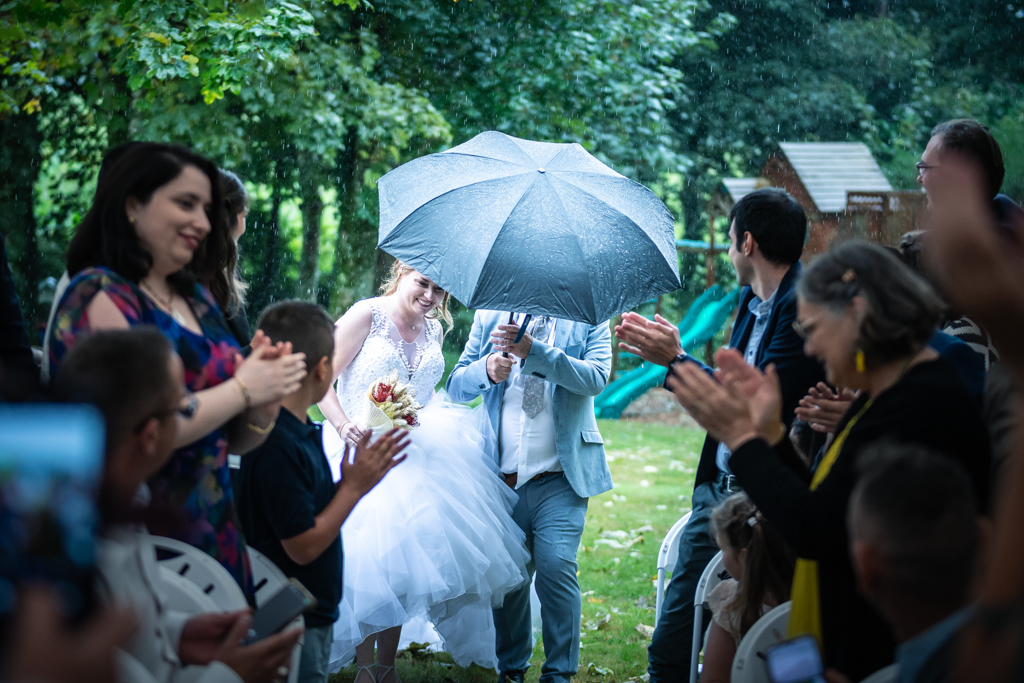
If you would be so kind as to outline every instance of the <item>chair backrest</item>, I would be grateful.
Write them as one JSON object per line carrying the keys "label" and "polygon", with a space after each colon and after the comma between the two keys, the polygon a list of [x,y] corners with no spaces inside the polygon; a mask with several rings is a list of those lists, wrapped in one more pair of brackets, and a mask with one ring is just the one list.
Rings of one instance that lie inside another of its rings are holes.
{"label": "chair backrest", "polygon": [[899,665],[894,663],[875,672],[863,680],[862,683],[896,683],[899,678]]}
{"label": "chair backrest", "polygon": [[695,592],[694,603],[696,606],[707,603],[707,597],[716,586],[729,576],[724,566],[724,553],[720,550],[708,564],[702,574]]}
{"label": "chair backrest", "polygon": [[247,608],[248,604],[244,594],[234,579],[222,565],[201,550],[180,541],[164,537],[153,537],[152,541],[157,550],[160,565],[185,578],[194,584],[214,602],[217,611],[233,611]]}
{"label": "chair backrest", "polygon": [[[255,593],[256,608],[263,606],[264,602],[270,599],[288,583],[288,578],[279,567],[266,556],[251,546],[246,546],[252,570]],[[304,634],[293,651],[288,680],[288,683],[297,683],[301,656],[301,649],[304,644]],[[283,630],[287,630],[303,626],[304,622],[303,616],[299,616]]]}
{"label": "chair backrest", "polygon": [[676,522],[671,528],[662,542],[657,559],[657,569],[673,570],[677,561],[679,545],[681,535],[692,514],[692,511],[687,513]]}
{"label": "chair backrest", "polygon": [[178,574],[169,567],[161,566],[159,570],[161,575],[163,594],[167,599],[169,609],[188,614],[197,614],[220,611],[216,603],[195,584]]}
{"label": "chair backrest", "polygon": [[263,554],[249,545],[247,549],[252,569],[255,593],[256,607],[262,606],[263,602],[277,593],[288,581],[287,576],[268,558]]}
{"label": "chair backrest", "polygon": [[786,639],[791,603],[787,602],[773,609],[759,619],[750,629],[739,644],[732,666],[731,683],[770,683],[764,653],[769,647]]}

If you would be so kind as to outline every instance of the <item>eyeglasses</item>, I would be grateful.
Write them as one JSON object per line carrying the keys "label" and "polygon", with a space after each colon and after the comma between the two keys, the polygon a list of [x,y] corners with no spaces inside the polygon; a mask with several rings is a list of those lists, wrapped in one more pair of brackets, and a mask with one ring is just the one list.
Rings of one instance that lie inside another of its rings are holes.
{"label": "eyeglasses", "polygon": [[797,333],[800,338],[805,340],[813,333],[816,328],[815,320],[816,322],[820,316],[817,316],[806,321],[793,320],[792,329]]}
{"label": "eyeglasses", "polygon": [[194,393],[189,393],[187,397],[183,401],[173,408],[157,411],[143,417],[136,425],[134,431],[139,432],[143,429],[148,421],[154,418],[163,419],[171,415],[176,415],[184,419],[190,419],[194,417],[198,409],[199,401]]}
{"label": "eyeglasses", "polygon": [[929,165],[923,162],[919,162],[916,164],[916,168],[919,174],[920,174],[927,170],[937,168],[937,166],[933,165]]}

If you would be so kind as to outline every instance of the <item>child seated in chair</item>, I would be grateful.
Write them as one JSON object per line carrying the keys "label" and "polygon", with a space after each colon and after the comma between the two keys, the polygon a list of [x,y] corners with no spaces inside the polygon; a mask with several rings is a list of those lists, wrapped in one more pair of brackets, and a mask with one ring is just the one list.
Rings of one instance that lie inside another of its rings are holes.
{"label": "child seated in chair", "polygon": [[369,446],[369,432],[358,444],[353,462],[346,453],[342,463],[342,479],[336,487],[322,444],[320,425],[308,419],[307,410],[323,398],[333,382],[334,325],[323,309],[314,303],[286,300],[268,307],[262,314],[257,327],[274,343],[291,343],[293,351],[306,354],[307,374],[297,392],[285,397],[272,431],[262,446],[242,457],[239,475],[238,510],[247,543],[267,556],[287,577],[298,579],[317,599],[316,607],[304,616],[306,630],[298,677],[300,683],[327,683],[333,623],[338,617],[342,591],[343,558],[340,535],[341,527],[358,501],[406,456],[396,457],[408,443],[403,431],[393,430]]}
{"label": "child seated in chair", "polygon": [[740,641],[757,620],[773,608],[789,599],[794,566],[793,555],[784,542],[761,515],[747,494],[739,493],[727,499],[713,511],[711,520],[717,543],[723,552],[724,567],[731,577],[712,589],[708,601],[713,617],[705,648],[700,683],[729,683],[732,665]]}

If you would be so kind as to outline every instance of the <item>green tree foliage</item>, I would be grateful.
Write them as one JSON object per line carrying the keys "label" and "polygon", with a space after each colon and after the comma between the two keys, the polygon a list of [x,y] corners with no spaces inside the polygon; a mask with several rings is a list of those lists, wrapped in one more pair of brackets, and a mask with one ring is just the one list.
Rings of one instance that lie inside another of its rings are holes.
{"label": "green tree foliage", "polygon": [[[357,1],[221,0],[14,0],[0,6],[0,219],[27,316],[38,326],[48,303],[39,288],[47,277],[58,277],[69,236],[90,201],[97,165],[106,147],[134,138],[187,143],[244,177],[255,197],[241,246],[243,274],[252,282],[250,314],[286,295],[315,298],[335,313],[372,292],[389,260],[374,249],[377,223],[376,179],[398,164],[493,129],[532,139],[578,142],[619,171],[655,188],[679,216],[687,237],[706,236],[705,202],[724,176],[753,175],[781,140],[863,140],[870,146],[896,186],[912,186],[914,162],[935,123],[956,116],[973,116],[993,125],[1007,149],[1008,190],[1024,193],[1024,110],[1021,81],[1023,8],[997,0],[849,0],[822,4],[808,0],[684,0],[533,0],[529,3],[381,0],[373,6]],[[691,255],[682,260],[685,286],[673,302],[680,309],[703,288],[703,259]],[[453,343],[458,343],[469,316],[463,310]]]}

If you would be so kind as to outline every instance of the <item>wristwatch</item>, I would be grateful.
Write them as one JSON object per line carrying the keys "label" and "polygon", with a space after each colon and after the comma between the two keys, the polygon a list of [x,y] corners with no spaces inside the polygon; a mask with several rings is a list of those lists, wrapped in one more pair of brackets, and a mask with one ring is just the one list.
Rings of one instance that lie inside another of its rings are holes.
{"label": "wristwatch", "polygon": [[680,362],[684,361],[687,357],[686,352],[681,354],[677,355],[668,363],[667,368],[671,369],[676,362]]}

